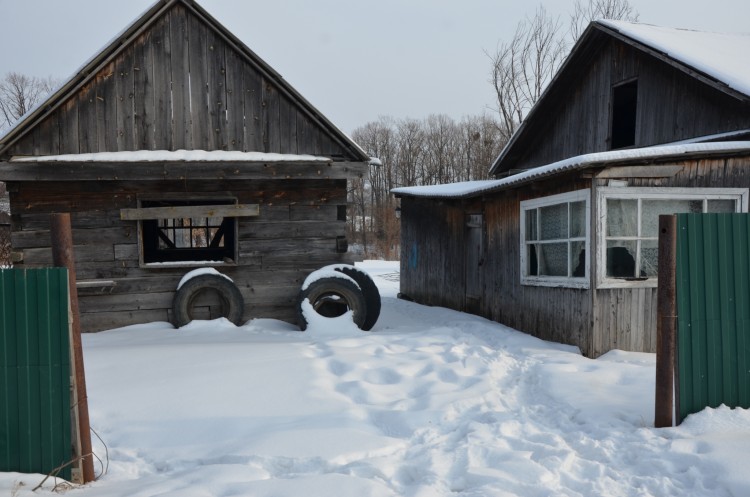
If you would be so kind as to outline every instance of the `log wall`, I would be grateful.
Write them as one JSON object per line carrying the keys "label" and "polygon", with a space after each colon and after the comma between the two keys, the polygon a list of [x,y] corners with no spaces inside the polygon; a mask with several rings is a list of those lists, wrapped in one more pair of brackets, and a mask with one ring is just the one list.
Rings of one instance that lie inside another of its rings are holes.
{"label": "log wall", "polygon": [[[83,331],[94,331],[144,322],[170,320],[170,308],[175,289],[182,276],[192,268],[143,266],[139,264],[138,221],[120,221],[120,208],[136,208],[139,196],[178,194],[187,199],[196,194],[236,197],[239,203],[260,204],[260,216],[238,218],[238,260],[236,265],[224,265],[217,269],[234,280],[245,299],[245,320],[260,317],[281,319],[294,323],[296,298],[304,278],[312,271],[324,265],[351,261],[350,254],[336,252],[337,237],[344,237],[346,222],[338,218],[339,206],[346,205],[346,180],[317,180],[226,181],[210,182],[133,181],[129,182],[96,181],[68,182],[63,190],[58,182],[14,182],[9,184],[13,230],[12,237],[13,249],[22,259],[25,267],[46,266],[52,262],[49,228],[50,212],[71,212],[79,292]],[[198,317],[216,317],[216,303],[209,300],[197,312]]]}

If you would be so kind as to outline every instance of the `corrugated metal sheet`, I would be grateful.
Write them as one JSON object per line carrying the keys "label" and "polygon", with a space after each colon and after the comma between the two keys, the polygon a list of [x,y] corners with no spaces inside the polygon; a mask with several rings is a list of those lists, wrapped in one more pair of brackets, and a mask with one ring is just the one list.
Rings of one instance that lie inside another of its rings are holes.
{"label": "corrugated metal sheet", "polygon": [[706,407],[717,407],[722,404],[732,407],[750,408],[750,214],[678,214],[677,270],[678,362],[678,421]]}
{"label": "corrugated metal sheet", "polygon": [[[63,268],[15,269],[0,270],[0,471],[46,474],[73,458],[71,443],[71,397],[67,270]],[[66,468],[58,475],[69,480],[71,475],[70,468]]]}

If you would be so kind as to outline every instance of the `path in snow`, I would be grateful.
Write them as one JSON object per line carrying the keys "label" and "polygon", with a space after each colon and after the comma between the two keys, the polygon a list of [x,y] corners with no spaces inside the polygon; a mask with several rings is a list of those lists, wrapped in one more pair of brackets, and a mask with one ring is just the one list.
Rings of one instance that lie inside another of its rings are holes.
{"label": "path in snow", "polygon": [[[750,490],[741,459],[730,455],[744,454],[750,420],[747,410],[711,410],[689,418],[682,428],[652,429],[654,355],[612,352],[597,360],[586,359],[571,347],[544,342],[480,318],[440,308],[430,308],[396,299],[397,283],[375,276],[384,294],[382,315],[373,332],[363,333],[339,318],[330,327],[299,333],[293,325],[259,318],[239,328],[226,321],[196,322],[177,331],[160,323],[84,336],[92,424],[109,446],[109,471],[101,480],[75,493],[100,497],[193,496],[478,496],[740,496]],[[39,475],[0,475],[0,494],[31,497]],[[104,456],[104,446],[95,440],[97,454]],[[384,266],[378,274],[388,275],[393,269]]]}

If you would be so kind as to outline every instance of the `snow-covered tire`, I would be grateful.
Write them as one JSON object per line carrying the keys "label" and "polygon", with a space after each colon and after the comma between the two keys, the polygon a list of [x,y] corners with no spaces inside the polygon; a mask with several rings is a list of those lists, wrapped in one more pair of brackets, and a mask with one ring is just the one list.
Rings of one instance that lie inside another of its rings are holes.
{"label": "snow-covered tire", "polygon": [[221,315],[236,325],[242,325],[244,300],[238,288],[230,279],[218,274],[203,274],[194,277],[185,282],[175,293],[172,304],[172,317],[174,326],[179,327],[186,325],[193,319],[193,305],[197,297],[204,292],[211,291],[218,294],[221,305]]}
{"label": "snow-covered tire", "polygon": [[341,277],[325,277],[312,282],[300,291],[297,302],[298,323],[301,330],[305,331],[309,323],[303,311],[303,303],[307,300],[318,315],[328,318],[338,317],[352,310],[352,321],[361,329],[366,317],[366,307],[364,294],[360,290],[355,282]]}
{"label": "snow-covered tire", "polygon": [[366,314],[365,320],[360,328],[364,331],[370,331],[376,323],[379,317],[381,309],[381,299],[378,288],[368,273],[356,268],[355,266],[338,266],[334,269],[352,278],[359,286],[363,294],[365,300]]}

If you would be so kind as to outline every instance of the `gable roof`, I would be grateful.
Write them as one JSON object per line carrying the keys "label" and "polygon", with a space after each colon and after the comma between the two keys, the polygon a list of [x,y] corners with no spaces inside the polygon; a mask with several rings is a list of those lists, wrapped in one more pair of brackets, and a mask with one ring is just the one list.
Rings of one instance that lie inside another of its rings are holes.
{"label": "gable roof", "polygon": [[666,27],[613,20],[598,20],[597,24],[607,27],[636,42],[660,52],[680,64],[713,78],[717,84],[722,84],[750,97],[750,64],[745,63],[749,60],[750,48],[750,34],[718,33]]}
{"label": "gable roof", "polygon": [[65,101],[83,87],[91,82],[102,69],[112,62],[141,35],[151,27],[164,15],[177,4],[183,5],[190,13],[198,18],[221,39],[239,54],[240,59],[249,64],[278,88],[279,92],[294,102],[310,121],[320,127],[321,131],[351,155],[350,160],[370,161],[369,155],[355,142],[332,123],[298,92],[276,71],[200,6],[195,0],[158,0],[140,16],[131,23],[110,42],[87,61],[65,82],[47,98],[20,118],[17,122],[0,137],[0,156],[21,139],[26,136],[46,118],[63,105]]}
{"label": "gable roof", "polygon": [[537,115],[545,115],[549,107],[560,94],[558,83],[562,80],[575,76],[575,68],[589,59],[603,45],[607,37],[615,38],[648,54],[730,96],[744,102],[750,102],[750,67],[745,61],[750,50],[750,34],[725,34],[665,27],[621,21],[598,20],[591,23],[576,43],[565,61],[534,106],[491,166],[490,175],[512,168],[506,163],[514,146],[527,131]]}

